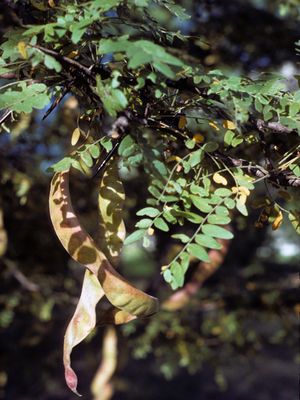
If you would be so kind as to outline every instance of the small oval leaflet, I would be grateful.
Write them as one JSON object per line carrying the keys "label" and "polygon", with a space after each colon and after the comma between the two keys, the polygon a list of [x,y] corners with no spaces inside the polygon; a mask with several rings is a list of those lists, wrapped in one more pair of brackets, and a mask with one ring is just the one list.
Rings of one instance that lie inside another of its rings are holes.
{"label": "small oval leaflet", "polygon": [[210,224],[206,224],[202,226],[202,230],[204,234],[217,238],[224,239],[231,239],[233,238],[233,234],[229,231],[219,226]]}
{"label": "small oval leaflet", "polygon": [[77,126],[77,128],[75,128],[72,134],[71,139],[71,145],[74,146],[77,144],[80,138],[81,134],[80,130]]}

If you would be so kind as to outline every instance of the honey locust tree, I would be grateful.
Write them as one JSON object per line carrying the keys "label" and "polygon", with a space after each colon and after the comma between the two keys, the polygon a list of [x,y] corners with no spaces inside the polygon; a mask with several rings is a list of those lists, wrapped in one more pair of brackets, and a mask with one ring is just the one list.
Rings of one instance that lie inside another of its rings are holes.
{"label": "honey locust tree", "polygon": [[[40,119],[52,119],[64,103],[73,99],[77,104],[73,109],[75,126],[62,136],[53,132],[51,144],[61,146],[67,151],[48,170],[53,176],[50,186],[49,204],[50,216],[54,229],[63,246],[74,260],[86,267],[80,300],[66,331],[64,346],[64,360],[66,383],[77,394],[77,377],[71,366],[70,356],[73,348],[89,335],[96,325],[124,324],[138,317],[149,317],[158,311],[158,300],[136,288],[116,272],[122,247],[140,240],[145,248],[152,247],[156,237],[168,237],[176,244],[166,256],[159,272],[174,291],[183,287],[192,262],[211,263],[214,250],[221,254],[238,229],[235,225],[236,218],[242,215],[247,225],[249,204],[260,210],[255,225],[259,230],[270,224],[275,231],[284,223],[292,225],[300,233],[299,205],[300,168],[299,164],[300,90],[290,90],[284,78],[274,73],[261,73],[254,77],[231,73],[201,65],[196,57],[183,50],[191,39],[177,30],[189,17],[184,8],[172,1],[127,0],[109,0],[88,2],[54,1],[7,1],[10,16],[14,22],[2,39],[0,65],[1,87],[0,98],[1,120],[4,130],[9,128],[12,120],[21,121],[36,110],[41,110]],[[99,233],[92,238],[79,220],[80,214],[73,208],[68,182],[82,179],[99,187]],[[147,192],[145,201],[138,210],[135,227],[126,235],[124,221],[124,206],[127,178],[143,175]],[[16,195],[20,197],[28,189],[24,183],[20,190],[15,182]],[[6,251],[6,235],[2,229],[1,253]],[[167,25],[159,17],[160,13],[175,22]],[[2,179],[6,181],[13,178],[8,171]],[[164,309],[173,308],[166,300]],[[201,277],[196,286],[206,279]]]}

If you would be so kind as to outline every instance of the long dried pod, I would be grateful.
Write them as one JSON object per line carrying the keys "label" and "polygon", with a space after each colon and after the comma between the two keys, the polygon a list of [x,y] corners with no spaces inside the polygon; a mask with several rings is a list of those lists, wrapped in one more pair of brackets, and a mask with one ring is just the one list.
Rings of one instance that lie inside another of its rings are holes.
{"label": "long dried pod", "polygon": [[[95,306],[104,294],[115,309],[103,314],[104,322],[125,323],[137,317],[147,317],[157,312],[158,306],[157,299],[146,294],[133,286],[119,274],[114,269],[102,251],[98,249],[92,238],[80,224],[72,206],[69,189],[69,171],[64,171],[55,174],[51,183],[49,199],[50,216],[55,231],[63,246],[74,260],[85,266],[91,274],[86,274],[79,304],[66,332],[64,350],[64,360],[66,381],[71,390],[77,394],[77,377],[70,365],[70,355],[73,347],[81,341],[95,326]],[[96,277],[100,285],[97,289]]]}

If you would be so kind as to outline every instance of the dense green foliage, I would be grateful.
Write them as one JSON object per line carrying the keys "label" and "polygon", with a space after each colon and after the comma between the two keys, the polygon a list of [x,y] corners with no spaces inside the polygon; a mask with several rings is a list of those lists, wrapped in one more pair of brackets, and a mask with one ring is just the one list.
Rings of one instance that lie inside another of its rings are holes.
{"label": "dense green foliage", "polygon": [[[124,269],[135,276],[126,263],[127,250],[143,252],[137,241],[151,254],[155,251],[156,268],[151,267],[147,280],[147,266],[139,266],[144,288],[166,301],[168,297],[158,292],[153,275],[162,276],[174,291],[188,284],[198,263],[210,264],[214,250],[223,251],[226,241],[236,240],[244,232],[263,237],[267,228],[289,230],[292,226],[295,235],[300,233],[299,189],[300,185],[300,102],[299,75],[291,82],[277,72],[256,70],[244,75],[235,65],[232,69],[218,61],[222,56],[210,38],[219,36],[211,25],[206,34],[194,32],[184,35],[184,29],[193,31],[193,2],[134,0],[81,1],[20,1],[9,2],[14,23],[6,31],[0,47],[0,76],[3,81],[0,91],[0,107],[4,121],[2,134],[11,131],[12,141],[5,144],[8,152],[16,148],[16,154],[1,160],[1,207],[4,211],[4,222],[9,199],[13,198],[13,207],[27,207],[33,220],[45,215],[45,200],[41,211],[38,204],[39,185],[44,188],[49,176],[71,170],[76,211],[91,232],[97,231],[89,206],[95,202],[92,191],[97,190],[98,179],[107,169],[112,159],[117,160],[127,199],[125,220],[130,229],[124,244],[123,257]],[[260,340],[257,334],[237,322],[246,315],[243,310],[228,313],[221,307],[209,321],[203,321],[200,334],[194,327],[190,334],[184,311],[176,316],[163,306],[164,310],[148,324],[148,328],[136,341],[135,355],[145,358],[162,332],[170,333],[176,344],[173,356],[169,347],[161,343],[159,356],[163,359],[162,370],[170,378],[176,371],[175,354],[179,354],[180,365],[194,371],[198,364],[213,357],[203,346],[211,335],[226,343],[242,347]],[[6,234],[0,219],[1,237],[0,248],[6,267],[15,270],[18,248],[7,248]],[[55,303],[65,304],[68,297],[56,300],[52,293],[56,286],[53,282],[48,300],[39,303],[41,320],[51,320],[51,310]],[[284,4],[265,6],[283,17],[298,18],[299,3],[291,1]],[[18,142],[23,134],[32,137],[32,148],[23,152]],[[124,326],[124,334],[134,336],[139,325]],[[68,280],[61,285],[73,293],[75,282]],[[14,315],[5,313],[3,326],[9,326]],[[217,368],[216,378],[220,385],[225,385],[221,373]],[[20,299],[17,289],[10,301],[18,304]],[[35,296],[48,297],[48,290],[44,289]],[[42,230],[44,236],[52,233],[50,226]],[[220,303],[223,297],[220,291],[215,302]],[[191,317],[191,325],[197,325],[197,317]],[[273,304],[274,298],[268,298],[265,304]],[[16,230],[16,222],[12,220],[11,227]],[[79,259],[65,246],[75,260]],[[102,243],[102,251],[110,259]],[[45,122],[38,128],[44,114]],[[55,245],[46,241],[51,250]],[[299,52],[299,41],[294,52]]]}

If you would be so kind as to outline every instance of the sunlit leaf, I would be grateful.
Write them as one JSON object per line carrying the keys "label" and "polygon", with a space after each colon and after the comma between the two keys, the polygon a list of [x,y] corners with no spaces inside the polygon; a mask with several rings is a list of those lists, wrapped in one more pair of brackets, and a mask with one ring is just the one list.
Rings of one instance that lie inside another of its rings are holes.
{"label": "sunlit leaf", "polygon": [[281,211],[282,210],[279,210],[277,215],[272,224],[272,230],[277,230],[281,225],[283,221],[283,215]]}
{"label": "sunlit leaf", "polygon": [[27,44],[25,42],[21,41],[18,44],[18,49],[21,55],[24,59],[27,59],[28,57],[27,48]]}
{"label": "sunlit leaf", "polygon": [[222,125],[223,125],[224,128],[229,130],[233,130],[237,128],[236,127],[235,123],[229,120],[224,120]]}
{"label": "sunlit leaf", "polygon": [[77,128],[75,128],[72,134],[71,139],[71,145],[74,146],[77,144],[80,138],[81,132],[80,134],[80,130],[77,126]]}
{"label": "sunlit leaf", "polygon": [[228,184],[226,183],[228,183],[226,178],[219,173],[217,171],[215,174],[214,172],[213,178],[214,182],[219,183],[217,184],[221,184],[225,186]]}

